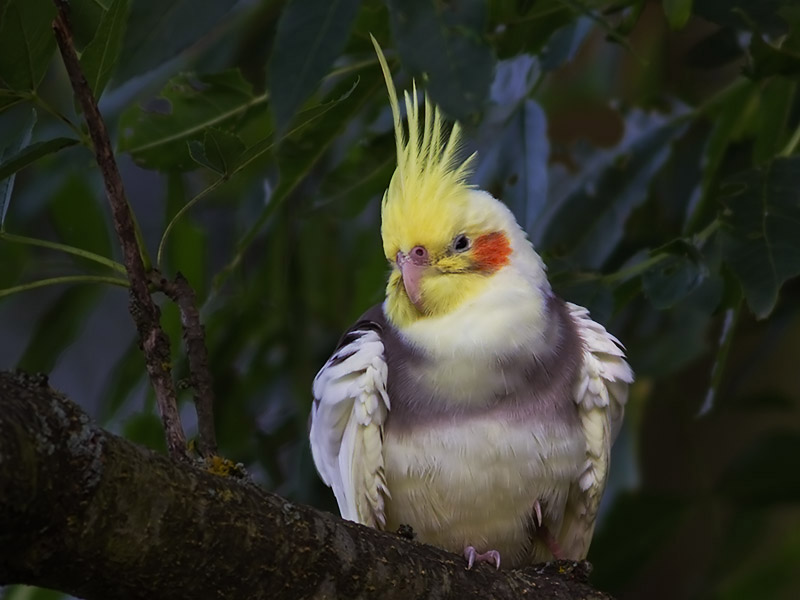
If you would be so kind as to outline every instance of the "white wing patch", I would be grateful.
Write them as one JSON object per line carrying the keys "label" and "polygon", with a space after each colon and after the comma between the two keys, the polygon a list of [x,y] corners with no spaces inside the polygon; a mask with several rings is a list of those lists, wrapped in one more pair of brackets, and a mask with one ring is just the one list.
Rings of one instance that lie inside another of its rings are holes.
{"label": "white wing patch", "polygon": [[633,372],[625,359],[624,350],[620,342],[601,325],[592,320],[587,309],[567,302],[568,310],[577,327],[578,333],[583,343],[583,358],[580,373],[574,389],[574,400],[578,405],[581,422],[586,441],[586,459],[578,480],[571,491],[569,504],[562,531],[562,542],[571,557],[585,557],[591,540],[598,507],[604,490],[608,471],[610,448],[620,429],[627,400],[629,384],[633,382]]}
{"label": "white wing patch", "polygon": [[388,369],[384,356],[384,346],[378,333],[371,328],[356,328],[346,334],[345,342],[332,356],[315,377],[313,388],[314,401],[311,416],[310,439],[313,458],[320,476],[333,490],[343,518],[379,528],[385,525],[385,499],[389,496],[384,473],[383,440],[383,426],[391,404],[386,391]]}

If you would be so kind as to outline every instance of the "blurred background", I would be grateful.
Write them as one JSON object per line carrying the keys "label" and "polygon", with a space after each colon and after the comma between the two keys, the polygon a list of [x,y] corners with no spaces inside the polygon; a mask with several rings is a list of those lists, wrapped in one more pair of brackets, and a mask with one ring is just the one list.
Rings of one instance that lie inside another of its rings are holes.
{"label": "blurred background", "polygon": [[[387,269],[379,238],[379,201],[394,168],[394,144],[385,88],[368,34],[374,34],[386,52],[399,89],[410,88],[412,77],[466,131],[467,151],[479,152],[473,181],[510,205],[544,259],[557,292],[583,306],[624,342],[637,375],[589,560],[594,564],[593,584],[621,598],[800,598],[800,260],[800,8],[794,0],[514,0],[491,2],[476,0],[293,0],[71,0],[76,45],[118,150],[123,177],[151,262],[170,276],[182,271],[199,295],[215,383],[217,432],[222,455],[243,464],[259,483],[289,499],[336,512],[335,500],[314,472],[306,437],[311,381],[345,329],[367,308],[382,300]],[[96,257],[121,260],[101,182],[50,28],[55,9],[47,0],[3,0],[0,4],[0,254],[0,368],[40,371],[109,430],[163,452],[163,434],[127,307],[124,279]],[[179,379],[187,376],[176,307],[159,297]],[[57,593],[15,585],[0,592],[6,600],[61,598]],[[189,389],[180,396],[184,426],[193,435],[195,418]]]}

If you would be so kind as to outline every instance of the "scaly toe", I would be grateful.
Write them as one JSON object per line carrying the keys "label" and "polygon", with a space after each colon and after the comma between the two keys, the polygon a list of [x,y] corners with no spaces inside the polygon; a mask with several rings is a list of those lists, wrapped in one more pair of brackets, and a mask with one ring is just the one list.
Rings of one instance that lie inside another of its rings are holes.
{"label": "scaly toe", "polygon": [[473,566],[475,562],[487,562],[495,565],[496,569],[499,569],[501,560],[500,553],[496,550],[490,550],[484,553],[478,553],[473,546],[467,546],[464,551],[464,556],[468,563],[467,570],[470,570]]}

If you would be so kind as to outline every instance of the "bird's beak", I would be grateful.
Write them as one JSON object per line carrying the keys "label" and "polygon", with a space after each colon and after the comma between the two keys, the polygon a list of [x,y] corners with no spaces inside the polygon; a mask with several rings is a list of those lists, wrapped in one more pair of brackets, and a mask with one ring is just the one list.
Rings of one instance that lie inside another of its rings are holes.
{"label": "bird's beak", "polygon": [[418,310],[422,310],[422,302],[420,285],[422,274],[429,266],[429,261],[427,253],[424,248],[417,246],[407,255],[401,252],[397,252],[396,259],[397,264],[400,269],[405,289],[408,296],[412,303],[416,306]]}

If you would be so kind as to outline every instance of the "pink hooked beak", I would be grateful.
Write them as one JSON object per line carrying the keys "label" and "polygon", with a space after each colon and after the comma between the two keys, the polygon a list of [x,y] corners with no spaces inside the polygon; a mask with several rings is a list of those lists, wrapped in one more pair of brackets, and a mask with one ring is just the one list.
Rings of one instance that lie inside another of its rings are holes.
{"label": "pink hooked beak", "polygon": [[406,255],[399,251],[396,256],[396,262],[401,271],[402,276],[405,289],[410,300],[419,310],[422,310],[420,282],[422,274],[429,266],[429,256],[425,247],[419,245],[412,248],[410,252]]}

